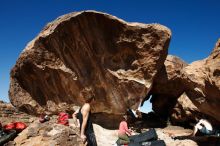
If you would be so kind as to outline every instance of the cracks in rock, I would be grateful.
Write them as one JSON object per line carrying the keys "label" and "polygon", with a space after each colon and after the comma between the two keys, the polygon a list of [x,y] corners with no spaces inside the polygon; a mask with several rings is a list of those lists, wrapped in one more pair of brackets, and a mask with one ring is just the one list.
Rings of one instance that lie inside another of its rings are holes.
{"label": "cracks in rock", "polygon": [[121,80],[126,81],[126,80],[129,81],[134,81],[143,85],[148,88],[149,88],[149,86],[151,83],[144,79],[144,77],[143,73],[139,73],[141,72],[140,69],[132,70],[128,70],[126,71],[122,69],[116,70],[118,71],[113,71],[109,69],[107,69],[109,73],[110,73],[114,76]]}

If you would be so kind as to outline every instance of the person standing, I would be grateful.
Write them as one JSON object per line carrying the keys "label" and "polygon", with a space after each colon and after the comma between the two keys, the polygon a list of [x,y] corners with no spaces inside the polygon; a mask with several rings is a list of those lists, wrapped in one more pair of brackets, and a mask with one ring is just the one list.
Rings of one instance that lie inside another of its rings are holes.
{"label": "person standing", "polygon": [[83,98],[85,99],[85,103],[83,105],[79,110],[77,115],[79,120],[80,126],[80,136],[82,140],[83,140],[86,145],[91,146],[97,146],[97,144],[93,128],[91,117],[91,105],[95,98],[93,93],[89,89],[85,89],[87,90],[83,91]]}

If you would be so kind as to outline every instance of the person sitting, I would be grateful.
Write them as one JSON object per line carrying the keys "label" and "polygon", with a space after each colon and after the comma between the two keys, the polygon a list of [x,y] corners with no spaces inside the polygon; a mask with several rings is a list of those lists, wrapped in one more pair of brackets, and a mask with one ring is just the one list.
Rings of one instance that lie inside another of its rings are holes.
{"label": "person sitting", "polygon": [[120,123],[119,125],[118,138],[119,138],[118,140],[118,144],[121,145],[126,145],[130,143],[129,136],[131,136],[132,132],[128,127],[128,122],[127,124],[128,118],[127,114],[126,113],[123,117],[123,119]]}
{"label": "person sitting", "polygon": [[208,120],[204,119],[200,119],[198,123],[195,125],[192,133],[191,136],[195,136],[196,135],[198,131],[202,134],[205,135],[209,135],[213,134],[213,128],[211,124]]}

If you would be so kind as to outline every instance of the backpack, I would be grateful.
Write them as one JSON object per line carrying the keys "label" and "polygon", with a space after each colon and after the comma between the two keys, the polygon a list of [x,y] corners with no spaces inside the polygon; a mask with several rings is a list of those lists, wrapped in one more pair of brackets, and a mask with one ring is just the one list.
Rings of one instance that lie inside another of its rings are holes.
{"label": "backpack", "polygon": [[27,127],[25,123],[21,122],[15,122],[14,125],[15,125],[15,129],[17,132],[21,132],[22,131]]}
{"label": "backpack", "polygon": [[27,127],[25,123],[21,122],[13,122],[15,123],[10,123],[5,125],[3,128],[5,131],[16,130],[17,133],[18,131],[18,133],[22,131]]}
{"label": "backpack", "polygon": [[69,116],[68,113],[62,112],[60,114],[59,112],[58,119],[58,124],[60,124],[68,126],[69,125],[68,118],[69,120]]}
{"label": "backpack", "polygon": [[16,130],[15,129],[15,124],[13,123],[9,123],[3,126],[4,131]]}

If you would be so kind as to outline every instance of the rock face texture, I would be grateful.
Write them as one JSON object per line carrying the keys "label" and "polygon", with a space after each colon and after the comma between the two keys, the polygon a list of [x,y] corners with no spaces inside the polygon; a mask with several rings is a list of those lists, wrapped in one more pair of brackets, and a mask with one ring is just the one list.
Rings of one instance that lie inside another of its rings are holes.
{"label": "rock face texture", "polygon": [[[171,117],[174,122],[185,122],[194,118],[196,114],[204,114],[220,122],[220,113],[218,109],[220,104],[220,66],[219,62],[220,56],[220,39],[216,44],[215,48],[209,57],[203,60],[194,62],[188,65],[183,61],[175,56],[167,55],[171,33],[169,29],[159,24],[151,24],[129,23],[108,14],[92,11],[85,11],[68,14],[60,17],[47,25],[34,40],[29,43],[23,51],[11,71],[11,78],[9,96],[12,104],[20,110],[24,111],[30,114],[39,114],[44,113],[51,114],[55,114],[61,111],[73,111],[73,106],[81,106],[84,102],[87,93],[95,95],[95,102],[92,106],[92,111],[95,121],[103,126],[114,127],[114,123],[118,123],[122,114],[129,108],[136,109],[142,99],[147,100],[149,95],[153,95],[151,99],[153,110],[162,117]],[[112,126],[108,121],[114,121]]]}
{"label": "rock face texture", "polygon": [[169,55],[168,55],[164,63],[164,65],[157,75],[154,81],[152,90],[151,90],[150,94],[152,94],[151,103],[152,101],[152,109],[159,115],[163,117],[167,117],[170,113],[175,105],[177,101],[177,99],[184,91],[184,87],[181,81],[181,72],[183,68],[187,66],[187,64],[179,58],[175,56]]}
{"label": "rock face texture", "polygon": [[153,95],[151,99],[153,110],[162,117],[171,117],[171,120],[175,123],[183,123],[192,120],[201,115],[203,115],[207,118],[214,123],[218,125],[220,122],[220,114],[218,108],[220,104],[220,72],[219,74],[220,66],[219,62],[220,56],[220,40],[218,40],[214,49],[210,56],[203,60],[194,62],[188,65],[181,60],[173,56],[168,56],[164,64],[164,67],[158,73],[154,81],[152,89],[149,94]]}
{"label": "rock face texture", "polygon": [[14,141],[9,142],[8,145],[15,146],[48,146],[52,145],[56,146],[60,145],[71,146],[85,146],[80,138],[79,133],[77,130],[73,129],[68,126],[61,125],[59,124],[55,124],[55,120],[54,122],[53,119],[51,121],[44,123],[40,123],[37,121],[35,121],[19,134],[14,140]]}
{"label": "rock face texture", "polygon": [[82,93],[88,89],[92,91],[95,96],[95,102],[92,109],[92,113],[104,113],[116,115],[124,113],[128,107],[135,108],[138,106],[140,98],[144,98],[148,93],[152,86],[153,79],[157,73],[162,68],[167,55],[171,33],[169,29],[159,24],[151,24],[129,23],[110,15],[93,11],[82,11],[84,12],[71,13],[60,17],[46,26],[35,39],[28,44],[21,54],[15,65],[11,71],[11,79],[9,92],[11,103],[19,109],[32,114],[38,114],[45,111],[49,113],[56,113],[60,111],[71,110],[72,105],[82,105],[84,98]]}
{"label": "rock face texture", "polygon": [[3,125],[5,125],[9,123],[17,121],[26,123],[27,126],[35,120],[36,120],[36,117],[34,117],[25,113],[19,111],[9,103],[6,103],[2,101],[0,101],[0,123]]}
{"label": "rock face texture", "polygon": [[157,75],[157,76],[154,81],[154,85],[152,89],[152,93],[163,94],[168,95],[174,97],[181,95],[181,94],[184,90],[184,88],[181,83],[181,72],[183,68],[187,66],[187,62],[186,64],[184,61],[177,57],[172,55],[168,55],[164,63],[164,65]]}
{"label": "rock face texture", "polygon": [[188,66],[184,68],[183,73],[183,83],[186,87],[186,93],[187,95],[190,99],[201,112],[214,118],[220,122],[220,114],[219,110],[220,100],[220,51],[220,39],[219,39],[213,51],[209,57],[203,60],[194,62]]}
{"label": "rock face texture", "polygon": [[195,118],[199,118],[197,116],[202,114],[199,110],[192,102],[185,93],[185,91],[177,100],[177,102],[175,106],[171,112],[170,111],[171,120],[173,124],[178,123],[186,124],[186,123],[191,121],[191,122],[195,120]]}

